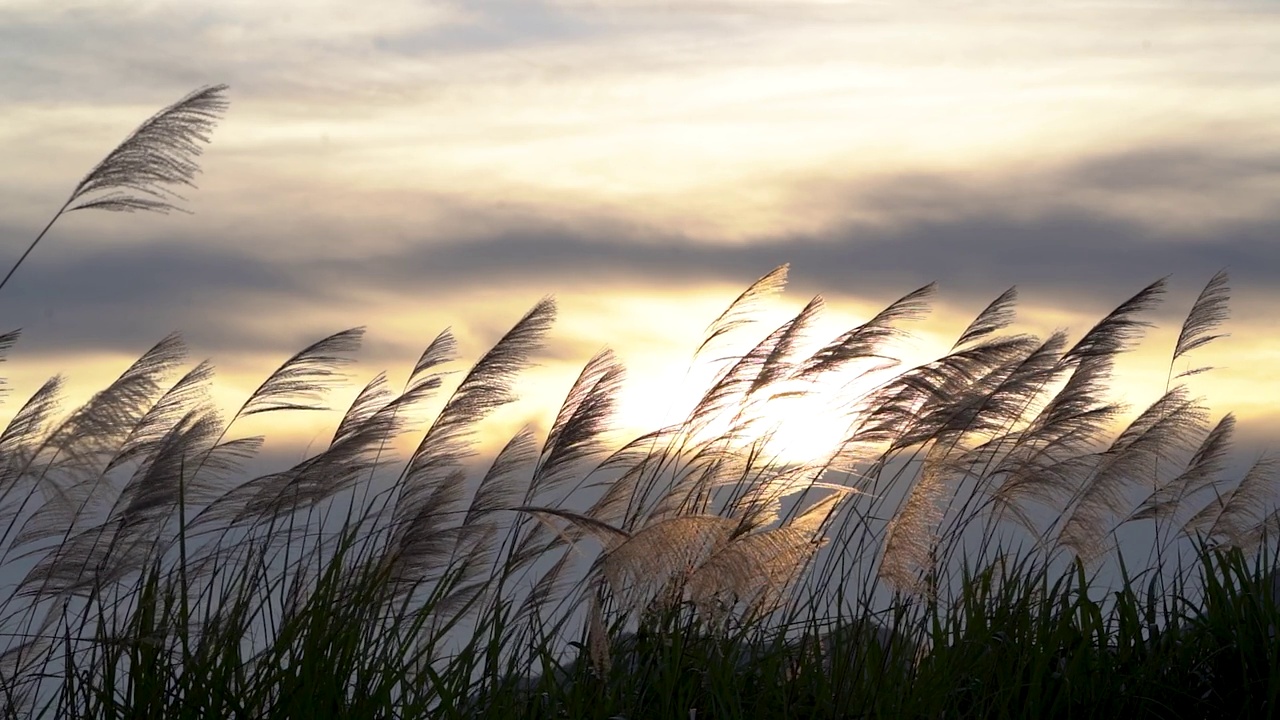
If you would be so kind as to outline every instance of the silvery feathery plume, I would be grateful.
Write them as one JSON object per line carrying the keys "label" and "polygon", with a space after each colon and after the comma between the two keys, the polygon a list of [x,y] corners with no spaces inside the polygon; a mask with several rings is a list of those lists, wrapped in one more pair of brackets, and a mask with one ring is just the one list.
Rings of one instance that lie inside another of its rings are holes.
{"label": "silvery feathery plume", "polygon": [[1,289],[56,221],[67,212],[86,209],[97,209],[121,212],[148,211],[167,214],[171,210],[182,210],[173,202],[186,200],[173,190],[173,186],[195,187],[193,180],[199,169],[196,159],[201,153],[200,143],[209,143],[211,130],[230,104],[223,94],[229,87],[222,84],[199,89],[157,113],[143,123],[100,162],[80,181],[67,200],[0,282]]}

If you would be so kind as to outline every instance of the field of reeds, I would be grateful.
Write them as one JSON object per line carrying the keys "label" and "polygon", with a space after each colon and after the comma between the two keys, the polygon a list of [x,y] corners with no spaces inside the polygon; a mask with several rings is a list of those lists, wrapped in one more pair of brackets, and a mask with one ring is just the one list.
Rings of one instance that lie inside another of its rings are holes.
{"label": "field of reeds", "polygon": [[[712,378],[687,416],[621,443],[610,431],[624,369],[607,350],[588,360],[543,438],[519,431],[492,457],[479,456],[482,421],[511,400],[556,313],[551,299],[537,304],[468,369],[456,367],[454,338],[445,330],[428,343],[401,389],[375,375],[342,414],[327,446],[294,465],[259,475],[245,470],[264,440],[237,431],[247,417],[321,410],[362,340],[359,328],[324,337],[285,361],[231,413],[210,404],[211,364],[187,365],[181,339],[167,336],[87,403],[61,414],[56,376],[22,403],[0,435],[0,705],[7,718],[467,718],[1256,717],[1276,715],[1280,689],[1277,485],[1272,460],[1262,458],[1240,477],[1225,476],[1234,418],[1211,421],[1206,408],[1173,371],[1215,338],[1227,312],[1227,275],[1215,274],[1185,315],[1161,398],[1128,421],[1107,392],[1114,361],[1136,343],[1166,282],[1145,286],[1078,338],[1011,333],[1015,293],[999,294],[937,359],[908,367],[896,360],[895,344],[926,310],[932,286],[909,292],[866,321],[802,353],[823,303],[816,298],[779,327],[758,327],[759,305],[785,285],[785,267],[757,280],[713,320],[690,361]],[[199,90],[152,117],[87,175],[54,218],[78,209],[165,211],[178,209],[175,188],[193,185],[200,148],[227,107],[224,86]],[[850,387],[843,440],[806,462],[784,457],[770,441],[769,403]],[[405,458],[391,449],[407,433],[418,442]],[[1119,542],[1137,527],[1146,545]],[[14,331],[0,338],[7,353],[19,338]]]}

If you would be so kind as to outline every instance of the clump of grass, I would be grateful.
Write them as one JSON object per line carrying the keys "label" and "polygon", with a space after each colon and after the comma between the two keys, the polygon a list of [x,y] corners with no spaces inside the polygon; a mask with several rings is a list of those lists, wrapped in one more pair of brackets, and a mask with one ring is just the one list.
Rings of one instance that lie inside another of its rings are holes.
{"label": "clump of grass", "polygon": [[[59,418],[57,377],[31,395],[0,435],[0,571],[17,578],[0,604],[0,704],[6,717],[992,717],[1272,713],[1278,700],[1274,465],[1264,457],[1235,484],[1220,476],[1235,421],[1228,415],[1210,427],[1206,410],[1171,373],[1163,396],[1111,438],[1121,408],[1106,396],[1114,358],[1132,346],[1165,285],[1158,280],[1121,304],[1072,345],[1066,336],[1007,335],[1017,295],[1011,288],[980,312],[946,355],[916,367],[898,367],[893,343],[926,311],[932,285],[912,292],[810,352],[804,347],[824,304],[817,297],[781,326],[752,335],[758,304],[785,286],[784,266],[749,286],[709,328],[692,361],[714,371],[688,415],[621,444],[612,441],[612,415],[624,369],[607,350],[586,363],[542,440],[521,429],[477,472],[478,436],[488,415],[507,403],[554,321],[554,302],[538,302],[454,384],[445,384],[457,348],[448,330],[431,339],[398,392],[377,374],[341,415],[329,445],[291,467],[253,476],[244,469],[264,439],[238,434],[238,421],[255,414],[320,411],[363,337],[359,327],[321,339],[288,359],[228,416],[208,402],[213,366],[205,361],[184,372],[181,339],[167,336],[92,400]],[[191,183],[198,146],[226,106],[220,86],[196,92],[152,118],[92,171],[59,210],[173,210],[164,186]],[[770,402],[856,378],[862,387],[842,442],[806,462],[783,461],[768,442]],[[1219,272],[1192,305],[1172,355],[1175,362],[1212,340],[1226,312],[1227,277]],[[1153,563],[1133,576],[1113,538],[1128,523],[1154,523]],[[420,439],[406,458],[393,458],[391,441],[413,431]],[[421,429],[409,424],[435,403],[434,419]]]}

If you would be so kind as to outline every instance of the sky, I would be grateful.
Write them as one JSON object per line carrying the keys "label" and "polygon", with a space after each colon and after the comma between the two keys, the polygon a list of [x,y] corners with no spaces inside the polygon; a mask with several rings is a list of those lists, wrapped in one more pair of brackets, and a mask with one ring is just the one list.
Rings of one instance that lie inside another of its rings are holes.
{"label": "sky", "polygon": [[[1042,334],[1063,326],[1075,336],[1149,282],[1169,274],[1170,290],[1140,351],[1122,363],[1116,393],[1138,407],[1162,391],[1178,326],[1203,284],[1222,267],[1232,275],[1230,336],[1198,351],[1194,362],[1218,367],[1193,381],[1215,414],[1237,413],[1241,454],[1280,446],[1280,318],[1280,4],[1233,2],[845,2],[698,0],[347,3],[336,0],[83,2],[0,0],[0,264],[7,268],[56,211],[80,177],[146,117],[203,84],[228,83],[231,108],[214,133],[184,216],[79,212],[63,217],[0,295],[0,327],[24,329],[2,370],[12,390],[0,411],[6,417],[52,373],[67,375],[70,397],[85,399],[171,330],[183,331],[193,357],[217,364],[219,403],[231,409],[284,359],[318,337],[359,324],[369,328],[349,393],[381,369],[402,382],[421,349],[445,326],[457,333],[463,360],[474,360],[543,295],[556,297],[560,316],[536,367],[516,387],[525,400],[498,421],[545,428],[580,367],[603,346],[613,348],[630,369],[621,420],[647,430],[679,401],[688,360],[707,325],[749,282],[789,262],[791,287],[769,316],[779,321],[821,293],[832,336],[922,284],[939,283],[931,319],[914,326],[921,351],[947,346],[968,319],[1010,285],[1020,288],[1019,329]],[[321,441],[337,421],[333,415],[273,421],[272,432],[299,446]]]}

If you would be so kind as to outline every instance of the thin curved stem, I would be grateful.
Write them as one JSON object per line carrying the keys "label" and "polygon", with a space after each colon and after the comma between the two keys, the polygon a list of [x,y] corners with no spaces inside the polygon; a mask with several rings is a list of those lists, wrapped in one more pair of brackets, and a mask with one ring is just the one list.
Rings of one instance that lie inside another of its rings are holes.
{"label": "thin curved stem", "polygon": [[55,214],[11,268],[0,282],[0,290],[4,287],[17,270],[53,225],[65,212],[72,200],[70,198]]}

